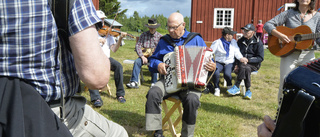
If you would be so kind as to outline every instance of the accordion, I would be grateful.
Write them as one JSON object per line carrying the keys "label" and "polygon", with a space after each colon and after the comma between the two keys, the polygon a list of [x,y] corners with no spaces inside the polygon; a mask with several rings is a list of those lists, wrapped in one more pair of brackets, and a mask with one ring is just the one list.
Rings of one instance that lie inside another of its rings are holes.
{"label": "accordion", "polygon": [[320,107],[319,103],[320,95],[320,59],[318,59],[304,65],[300,66],[292,71],[288,75],[285,79],[284,85],[283,96],[280,100],[276,118],[276,127],[274,131],[272,136],[274,137],[291,136],[289,137],[301,136],[312,137],[314,136],[319,137],[320,113]]}
{"label": "accordion", "polygon": [[213,54],[212,49],[206,47],[192,46],[187,47],[183,46],[176,46],[173,52],[168,53],[164,56],[163,61],[165,64],[170,65],[166,69],[167,73],[164,77],[165,84],[165,88],[167,93],[173,93],[178,91],[181,89],[187,89],[191,88],[192,89],[203,90],[206,86],[206,82],[208,74],[208,70],[207,72],[203,66],[213,58]]}

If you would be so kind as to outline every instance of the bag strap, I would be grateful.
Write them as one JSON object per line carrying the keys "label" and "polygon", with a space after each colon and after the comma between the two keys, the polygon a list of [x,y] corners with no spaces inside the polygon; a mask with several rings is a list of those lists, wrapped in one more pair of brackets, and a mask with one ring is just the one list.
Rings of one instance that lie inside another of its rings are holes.
{"label": "bag strap", "polygon": [[67,48],[71,53],[71,47],[70,49],[69,41],[68,36],[69,38],[68,31],[69,31],[68,26],[68,22],[69,14],[75,1],[76,0],[48,0],[49,4],[50,4],[51,10],[56,22],[56,24],[58,28],[58,35],[63,41],[63,43],[62,44],[67,47]]}
{"label": "bag strap", "polygon": [[[188,37],[184,40],[183,47],[185,45],[196,36],[199,35],[201,37],[203,37],[199,34],[201,33],[190,32],[187,36]],[[172,39],[170,35],[168,34],[165,35],[160,38],[162,39],[171,45],[171,46],[176,47],[177,46],[173,40]]]}
{"label": "bag strap", "polygon": [[59,66],[60,72],[60,86],[61,90],[60,105],[60,119],[63,123],[65,119],[65,101],[61,78],[62,72],[61,73],[62,67],[61,61],[62,63],[61,55],[61,51],[62,45],[66,46],[66,47],[71,53],[71,49],[69,44],[68,33],[68,22],[69,14],[71,10],[71,6],[72,7],[75,0],[48,0],[48,2],[51,8],[52,13],[55,19],[57,27],[58,27],[58,56],[60,64]]}

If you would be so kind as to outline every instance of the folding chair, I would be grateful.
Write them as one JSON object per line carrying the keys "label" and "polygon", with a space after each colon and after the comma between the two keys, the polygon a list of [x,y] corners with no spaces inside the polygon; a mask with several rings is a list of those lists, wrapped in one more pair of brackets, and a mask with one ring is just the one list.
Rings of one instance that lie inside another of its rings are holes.
{"label": "folding chair", "polygon": [[[106,90],[108,95],[111,96],[112,95],[111,90],[108,84],[106,84],[108,85],[104,88],[98,91],[101,92]],[[85,86],[84,89],[84,91],[88,91],[89,90],[87,86]]]}
{"label": "folding chair", "polygon": [[[176,132],[176,129],[175,129],[180,122],[181,122],[182,118],[183,111],[182,109],[181,102],[178,96],[176,96],[174,95],[164,99],[162,103],[162,106],[164,110],[165,116],[162,121],[162,128],[163,130],[167,130],[169,129],[173,137],[180,137],[181,134]],[[177,110],[178,110],[179,116],[173,121],[171,118],[172,114]],[[168,110],[168,106],[167,101],[170,101],[174,103],[170,109],[171,110]]]}

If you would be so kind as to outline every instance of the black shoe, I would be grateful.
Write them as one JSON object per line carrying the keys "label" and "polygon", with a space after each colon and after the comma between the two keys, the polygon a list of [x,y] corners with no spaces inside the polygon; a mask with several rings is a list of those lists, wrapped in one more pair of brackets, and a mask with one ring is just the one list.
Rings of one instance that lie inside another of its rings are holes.
{"label": "black shoe", "polygon": [[204,94],[207,94],[211,92],[212,93],[214,93],[214,87],[210,81],[206,87],[207,88],[202,91]]}
{"label": "black shoe", "polygon": [[154,134],[154,137],[166,137],[162,135],[164,134]]}
{"label": "black shoe", "polygon": [[92,101],[94,106],[97,107],[101,107],[103,105],[103,101],[99,99],[98,100]]}
{"label": "black shoe", "polygon": [[118,99],[117,100],[121,103],[125,103],[126,102],[126,98],[125,100],[124,96],[120,96],[116,98]]}
{"label": "black shoe", "polygon": [[165,137],[163,135],[163,131],[161,130],[156,130],[154,134],[154,137]]}

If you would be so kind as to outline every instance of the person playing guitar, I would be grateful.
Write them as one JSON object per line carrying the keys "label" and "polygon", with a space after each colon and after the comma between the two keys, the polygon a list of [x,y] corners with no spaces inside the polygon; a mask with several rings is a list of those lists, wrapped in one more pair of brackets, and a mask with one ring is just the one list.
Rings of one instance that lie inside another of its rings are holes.
{"label": "person playing guitar", "polygon": [[[162,36],[159,32],[156,31],[156,30],[160,25],[157,21],[156,19],[150,18],[152,19],[148,19],[148,24],[145,24],[145,26],[149,28],[149,31],[142,33],[137,41],[135,51],[136,49],[137,54],[139,57],[134,62],[134,64],[132,72],[132,76],[130,82],[125,85],[129,88],[139,88],[138,83],[138,78],[141,68],[142,65],[144,65],[148,64],[148,57],[151,56],[159,41]],[[152,76],[151,82],[151,86],[153,86],[153,84],[157,82],[157,73],[151,73],[151,78]]]}
{"label": "person playing guitar", "polygon": [[[315,46],[320,43],[320,38],[315,39],[315,42],[308,44],[302,44],[307,48],[300,48],[299,42],[298,38],[287,35],[291,34],[283,31],[277,28],[281,28],[283,24],[284,26],[289,28],[294,29],[299,27],[303,25],[307,26],[311,29],[312,33],[320,33],[320,14],[315,11],[315,6],[316,0],[295,0],[296,7],[283,12],[279,14],[264,24],[264,28],[268,33],[272,35],[270,38],[275,37],[280,40],[284,44],[280,44],[280,48],[276,47],[279,49],[284,48],[288,48],[289,45],[293,45],[291,50],[293,51],[287,52],[291,54],[286,54],[286,56],[281,56],[280,73],[280,83],[279,87],[278,100],[282,97],[282,91],[283,86],[284,78],[289,72],[298,66],[315,58],[314,50],[308,47]],[[292,44],[290,43],[295,42]]]}

